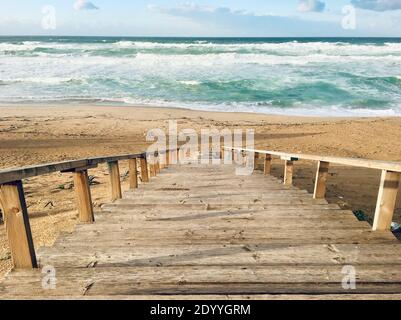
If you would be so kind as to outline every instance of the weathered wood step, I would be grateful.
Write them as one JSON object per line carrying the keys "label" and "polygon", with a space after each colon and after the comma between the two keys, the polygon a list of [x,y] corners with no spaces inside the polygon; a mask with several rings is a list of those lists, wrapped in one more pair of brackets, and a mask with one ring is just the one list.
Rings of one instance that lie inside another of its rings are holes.
{"label": "weathered wood step", "polygon": [[259,228],[243,228],[239,227],[225,228],[211,228],[207,226],[203,228],[191,228],[175,229],[172,233],[170,229],[158,227],[150,228],[143,228],[139,227],[135,230],[113,231],[97,230],[84,233],[77,233],[65,236],[57,240],[56,244],[63,244],[73,246],[79,246],[85,243],[89,246],[98,247],[102,247],[113,244],[119,243],[123,246],[131,244],[152,244],[161,243],[165,245],[170,244],[278,244],[354,244],[373,243],[390,244],[399,243],[391,232],[374,232],[370,230],[357,229],[341,230],[319,230],[313,229],[309,230],[295,229]]}
{"label": "weathered wood step", "polygon": [[[339,294],[350,293],[342,285],[344,274],[342,265],[332,266],[288,266],[284,265],[279,268],[275,266],[245,266],[191,267],[187,266],[157,267],[57,268],[57,287],[51,291],[42,288],[43,275],[40,270],[25,271],[21,270],[13,271],[0,287],[1,295],[24,295],[28,292],[33,295],[55,296],[60,295],[85,295],[89,296],[102,295],[169,294],[270,294],[289,293],[293,294],[308,293],[331,293]],[[351,293],[401,293],[401,276],[398,265],[394,266],[387,266],[361,265],[356,268],[357,274],[357,287]]]}
{"label": "weathered wood step", "polygon": [[224,206],[253,205],[257,204],[266,205],[280,205],[284,206],[293,205],[322,205],[327,204],[327,201],[323,199],[317,199],[307,198],[303,199],[297,198],[293,198],[277,197],[270,199],[251,198],[244,196],[237,196],[233,197],[225,196],[191,198],[184,198],[170,197],[172,198],[157,197],[135,198],[135,197],[123,199],[118,204],[144,205],[149,204],[157,206],[168,204],[199,204],[215,206],[217,205]]}
{"label": "weathered wood step", "polygon": [[[38,256],[40,265],[52,265],[56,267],[97,267],[146,266],[197,266],[201,265],[214,266],[224,265],[229,266],[260,265],[272,266],[289,265],[362,265],[384,265],[389,264],[401,266],[401,247],[397,245],[383,245],[379,244],[365,245],[345,245],[341,244],[333,245],[226,245],[204,245],[146,246],[126,247],[117,246],[104,248],[104,250],[94,251],[86,246],[77,247],[73,250],[67,246],[57,246],[40,250]],[[80,251],[78,256],[75,252]]]}

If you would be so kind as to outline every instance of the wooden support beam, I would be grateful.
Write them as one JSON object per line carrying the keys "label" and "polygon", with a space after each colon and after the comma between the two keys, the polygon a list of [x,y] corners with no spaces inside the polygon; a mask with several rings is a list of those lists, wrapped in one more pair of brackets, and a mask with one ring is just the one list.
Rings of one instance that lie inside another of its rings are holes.
{"label": "wooden support beam", "polygon": [[266,154],[265,156],[264,163],[264,175],[269,175],[271,174],[272,160],[272,156],[270,154]]}
{"label": "wooden support beam", "polygon": [[167,168],[170,164],[170,151],[166,151],[166,163],[165,164]]}
{"label": "wooden support beam", "polygon": [[77,201],[80,222],[85,223],[94,223],[94,214],[92,201],[89,183],[88,174],[87,170],[78,171],[73,173],[74,184]]}
{"label": "wooden support beam", "polygon": [[149,164],[149,170],[150,176],[151,178],[156,176],[155,168],[155,164],[150,161]]}
{"label": "wooden support beam", "polygon": [[285,163],[284,178],[284,184],[287,185],[292,185],[293,179],[293,161],[288,160],[287,159]]}
{"label": "wooden support beam", "polygon": [[141,173],[141,177],[142,183],[146,183],[149,182],[149,176],[147,160],[145,157],[140,159]]}
{"label": "wooden support beam", "polygon": [[130,189],[134,189],[138,188],[138,172],[137,163],[137,159],[130,159],[129,162],[129,177]]}
{"label": "wooden support beam", "polygon": [[158,157],[159,171],[160,172],[164,167],[164,155],[163,153],[159,153]]}
{"label": "wooden support beam", "polygon": [[373,231],[381,231],[390,230],[395,208],[398,190],[400,185],[401,173],[384,170],[383,169],[381,178],[379,191],[375,215],[373,226]]}
{"label": "wooden support beam", "polygon": [[122,198],[120,175],[118,161],[114,161],[112,162],[108,162],[108,166],[110,177],[111,202]]}
{"label": "wooden support beam", "polygon": [[323,199],[325,198],[326,190],[326,183],[328,175],[330,162],[319,161],[316,176],[314,191],[314,199]]}
{"label": "wooden support beam", "polygon": [[159,174],[161,170],[160,163],[160,154],[158,154],[156,158],[155,156],[155,175]]}
{"label": "wooden support beam", "polygon": [[4,217],[6,228],[13,264],[15,268],[37,268],[37,263],[30,225],[23,189],[22,180],[1,185],[0,190]]}

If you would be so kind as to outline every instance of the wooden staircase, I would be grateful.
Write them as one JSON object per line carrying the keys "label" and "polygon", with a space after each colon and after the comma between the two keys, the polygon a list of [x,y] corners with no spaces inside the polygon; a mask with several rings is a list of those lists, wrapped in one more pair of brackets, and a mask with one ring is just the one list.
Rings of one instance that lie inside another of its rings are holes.
{"label": "wooden staircase", "polygon": [[[24,298],[141,299],[164,298],[198,299],[257,298],[401,298],[401,246],[390,231],[373,231],[368,223],[358,221],[351,211],[342,210],[336,205],[329,204],[323,199],[315,199],[305,191],[256,171],[252,176],[237,176],[233,165],[211,165],[188,164],[169,166],[151,181],[125,193],[123,198],[105,206],[95,216],[95,224],[79,224],[73,233],[60,237],[53,247],[39,249],[37,253],[39,269],[14,269],[0,285],[0,298]],[[355,270],[355,287],[347,288],[348,270]]]}

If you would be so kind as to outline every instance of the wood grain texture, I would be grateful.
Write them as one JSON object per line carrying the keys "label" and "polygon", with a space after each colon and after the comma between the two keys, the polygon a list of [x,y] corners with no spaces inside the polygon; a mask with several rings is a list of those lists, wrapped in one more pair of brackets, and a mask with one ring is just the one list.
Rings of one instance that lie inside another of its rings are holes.
{"label": "wood grain texture", "polygon": [[284,174],[284,184],[287,185],[292,185],[293,181],[293,161],[289,160],[287,160],[285,161]]}
{"label": "wood grain texture", "polygon": [[118,161],[114,161],[112,162],[108,162],[108,166],[110,179],[110,186],[111,200],[112,202],[118,199],[122,199],[121,183],[120,178],[120,174]]}
{"label": "wood grain texture", "polygon": [[13,264],[15,268],[36,268],[37,264],[34,247],[29,220],[24,194],[22,182],[20,181],[4,184],[0,188],[4,218],[5,218],[6,228]]}
{"label": "wood grain texture", "polygon": [[140,160],[141,178],[142,183],[146,183],[149,182],[149,177],[148,166],[147,159],[145,158],[141,158]]}
{"label": "wood grain texture", "polygon": [[325,198],[326,190],[326,185],[329,169],[329,165],[331,165],[327,162],[319,161],[316,176],[314,190],[314,198],[317,199],[321,199]]}
{"label": "wood grain texture", "polygon": [[[226,165],[220,166],[192,164],[179,166],[171,165],[160,173],[153,183],[143,184],[125,193],[124,198],[103,206],[96,219],[96,224],[79,224],[73,232],[61,236],[52,247],[38,249],[39,266],[52,265],[56,267],[57,287],[53,290],[44,290],[41,285],[43,275],[40,271],[12,271],[0,286],[0,296],[12,299],[16,297],[58,299],[62,298],[123,299],[166,297],[178,297],[184,299],[213,297],[217,300],[229,297],[246,297],[250,299],[270,298],[282,295],[310,299],[324,296],[363,299],[388,297],[396,299],[401,293],[401,246],[392,233],[387,231],[373,232],[367,222],[358,221],[351,211],[340,208],[291,185],[283,185],[279,179],[257,171],[251,176],[235,176],[235,166]],[[355,290],[347,290],[342,287],[344,265],[350,265],[355,268],[357,284]]]}
{"label": "wood grain texture", "polygon": [[137,163],[137,159],[130,159],[129,162],[129,179],[130,189],[134,189],[138,188],[138,172]]}
{"label": "wood grain texture", "polygon": [[378,197],[373,227],[373,230],[383,231],[384,230],[390,230],[395,208],[396,201],[399,188],[400,185],[401,173],[397,172],[392,172],[383,170],[381,178]]}
{"label": "wood grain texture", "polygon": [[73,173],[74,185],[76,196],[80,222],[85,223],[94,223],[94,217],[93,206],[90,188],[87,169],[83,171],[80,171]]}

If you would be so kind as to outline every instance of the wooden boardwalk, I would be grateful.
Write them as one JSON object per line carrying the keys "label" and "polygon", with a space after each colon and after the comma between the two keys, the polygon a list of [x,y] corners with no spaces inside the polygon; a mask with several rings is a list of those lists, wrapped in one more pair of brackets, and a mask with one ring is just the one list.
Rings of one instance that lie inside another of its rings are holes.
{"label": "wooden boardwalk", "polygon": [[[52,247],[39,249],[37,254],[39,269],[13,270],[0,285],[0,298],[65,298],[104,299],[119,298],[128,299],[164,297],[171,298],[257,298],[298,297],[308,298],[359,297],[401,297],[401,246],[390,231],[373,231],[368,223],[358,221],[351,211],[342,210],[336,205],[329,204],[323,199],[313,199],[312,195],[257,171],[251,176],[236,176],[234,165],[172,165],[148,183],[140,185],[138,189],[126,192],[123,198],[105,206],[97,213],[95,224],[79,224],[73,233],[61,236]],[[347,264],[356,271],[356,288],[349,290],[342,288]],[[44,266],[54,266],[56,283],[54,288],[50,288],[44,279],[49,275],[41,272]]]}

